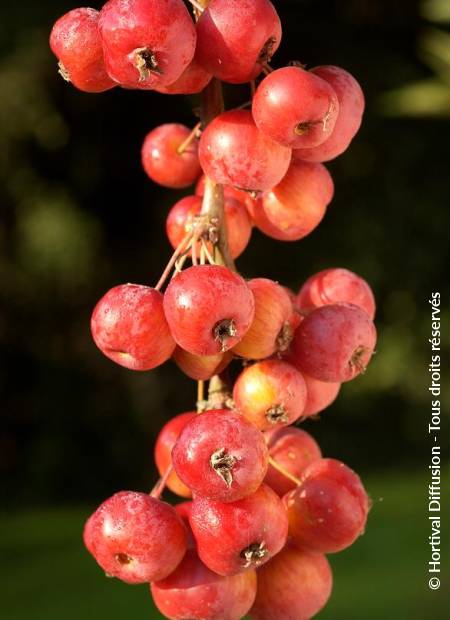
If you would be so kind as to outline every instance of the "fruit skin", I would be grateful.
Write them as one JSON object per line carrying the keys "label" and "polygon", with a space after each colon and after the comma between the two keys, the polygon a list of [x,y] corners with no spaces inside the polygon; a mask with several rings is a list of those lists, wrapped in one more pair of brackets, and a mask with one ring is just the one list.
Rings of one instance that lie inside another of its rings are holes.
{"label": "fruit skin", "polygon": [[264,278],[254,278],[247,283],[254,296],[255,302],[255,312],[253,322],[242,340],[232,349],[235,354],[248,359],[263,359],[270,356],[276,352],[286,350],[289,346],[292,335],[290,321],[294,311],[292,303],[284,288],[272,280]]}
{"label": "fruit skin", "polygon": [[164,310],[173,336],[178,345],[189,352],[198,355],[213,355],[230,349],[242,339],[252,322],[254,313],[254,299],[251,290],[240,276],[223,266],[211,265],[194,266],[184,270],[171,280],[164,295]]}
{"label": "fruit skin", "polygon": [[96,93],[108,90],[116,86],[115,82],[107,75],[104,63],[102,44],[98,28],[99,12],[91,8],[80,8],[70,11],[57,20],[52,29],[50,37],[50,48],[60,62],[60,71],[64,78],[69,80],[79,89],[85,92]]}
{"label": "fruit skin", "polygon": [[253,217],[256,225],[263,233],[275,239],[283,241],[294,241],[299,240],[310,234],[321,222],[334,195],[334,186],[332,178],[327,169],[321,164],[293,161],[290,166],[288,172],[278,185],[263,194],[258,206],[254,211]]}
{"label": "fruit skin", "polygon": [[293,158],[314,162],[323,162],[333,160],[345,151],[360,128],[365,106],[364,93],[356,80],[350,73],[339,67],[327,65],[312,69],[312,73],[327,81],[333,88],[338,98],[339,104],[339,114],[333,132],[327,140],[317,147],[296,149],[293,153]]}
{"label": "fruit skin", "polygon": [[177,346],[173,355],[173,359],[177,365],[187,376],[196,381],[205,381],[210,379],[215,375],[220,374],[228,365],[231,361],[233,357],[231,352],[220,353],[212,356],[200,356],[192,354]]}
{"label": "fruit skin", "polygon": [[258,586],[256,599],[249,615],[253,620],[308,620],[317,614],[326,604],[331,594],[333,582],[331,568],[325,556],[298,549],[289,541],[285,548],[272,560],[257,571],[258,577]]}
{"label": "fruit skin", "polygon": [[[233,83],[243,83],[254,79],[260,74],[264,63],[268,62],[279,46],[282,34],[281,23],[274,6],[267,0],[212,0],[201,16],[197,24],[197,58],[204,68],[222,81]],[[267,53],[264,55],[264,48],[267,44]]]}
{"label": "fruit skin", "polygon": [[299,67],[284,67],[269,74],[259,85],[254,96],[252,106],[252,114],[258,129],[273,140],[292,148],[314,147],[324,142],[331,134],[335,126],[339,111],[339,104],[337,96],[330,84],[316,75]]}
{"label": "fruit skin", "polygon": [[292,154],[292,150],[273,141],[258,130],[253,120],[251,112],[243,110],[230,110],[216,117],[207,127],[200,138],[199,151],[199,159],[205,174],[217,183],[234,186],[244,190],[257,191],[268,190],[280,182],[288,170]]}
{"label": "fruit skin", "polygon": [[318,308],[305,317],[296,331],[292,342],[290,361],[294,364],[303,372],[320,381],[331,382],[348,382],[365,370],[375,349],[377,335],[375,326],[366,313],[358,307],[351,304],[334,304]]}
{"label": "fruit skin", "polygon": [[195,139],[179,154],[178,149],[192,132],[189,128],[181,124],[170,123],[161,125],[148,133],[144,141],[141,152],[142,165],[147,175],[155,182],[165,187],[174,188],[183,188],[192,185],[201,174],[201,170],[198,158],[198,145]]}
{"label": "fruit skin", "polygon": [[[232,258],[237,258],[246,248],[250,240],[252,229],[252,224],[247,210],[244,204],[231,197],[226,196],[224,200],[225,221],[227,228],[227,235],[229,248]],[[202,207],[202,199],[198,196],[186,196],[177,202],[170,211],[166,223],[166,232],[172,247],[176,248],[185,236],[188,230],[192,228],[192,222],[194,217],[200,215]],[[201,242],[197,243],[197,256],[200,255]],[[211,253],[212,248],[209,242],[208,247]]]}
{"label": "fruit skin", "polygon": [[[191,519],[191,527],[198,546],[199,557],[210,569],[221,575],[232,575],[261,566],[282,549],[286,543],[288,526],[286,511],[282,502],[268,486],[263,484],[253,495],[233,503],[220,503],[198,497],[193,500]],[[255,556],[246,560],[243,553],[253,546],[261,550],[259,558]]]}
{"label": "fruit skin", "polygon": [[159,610],[164,616],[173,620],[190,620],[195,617],[204,620],[240,620],[248,612],[254,601],[256,595],[257,579],[255,571],[248,571],[238,575],[225,577],[215,574],[202,563],[195,550],[189,550],[175,572],[165,579],[151,584],[151,592],[155,603]]}
{"label": "fruit skin", "polygon": [[328,553],[338,552],[350,546],[364,532],[369,508],[369,502],[367,494],[358,475],[344,464],[334,459],[319,459],[310,464],[301,475],[301,485],[283,497],[288,510],[289,522],[289,532],[296,544],[313,552]]}
{"label": "fruit skin", "polygon": [[[171,455],[172,449],[185,425],[196,416],[196,412],[187,412],[176,416],[170,420],[164,425],[159,434],[156,441],[154,453],[155,462],[160,475],[163,476],[166,471],[171,464],[172,460]],[[191,490],[180,480],[174,470],[167,479],[166,486],[174,493],[182,497],[189,498],[192,496]]]}
{"label": "fruit skin", "polygon": [[163,298],[160,292],[152,288],[141,285],[131,284],[117,286],[109,290],[98,302],[93,312],[91,320],[91,331],[95,343],[104,355],[120,365],[133,370],[143,371],[152,369],[168,360],[176,347],[165,317],[163,307]]}
{"label": "fruit skin", "polygon": [[202,67],[194,56],[192,61],[177,80],[169,85],[155,87],[155,90],[163,94],[176,95],[180,94],[183,95],[196,94],[201,92],[210,82],[213,76]]}
{"label": "fruit skin", "polygon": [[[195,495],[222,502],[232,502],[243,498],[255,492],[264,479],[268,464],[268,450],[263,436],[257,428],[237,413],[225,409],[207,411],[191,420],[183,429],[172,451],[172,458],[175,470],[180,478],[192,491]],[[214,454],[230,460],[230,464],[213,467]],[[226,468],[226,473],[222,467]]]}
{"label": "fruit skin", "polygon": [[108,575],[116,577],[127,583],[136,584],[163,579],[175,570],[185,554],[187,546],[187,531],[180,518],[171,506],[146,494],[130,491],[122,491],[107,499],[93,514],[86,523],[83,536],[85,545],[101,567]]}
{"label": "fruit skin", "polygon": [[339,393],[341,387],[341,383],[324,382],[313,378],[304,373],[303,374],[307,389],[307,399],[305,409],[303,413],[303,417],[309,417],[319,413],[331,405],[336,399]]}
{"label": "fruit skin", "polygon": [[246,367],[236,380],[233,391],[233,396],[237,409],[251,422],[261,430],[268,430],[278,426],[285,426],[298,420],[303,414],[307,398],[306,385],[302,375],[295,367],[288,363],[280,360],[266,360]]}
{"label": "fruit skin", "polygon": [[349,270],[341,268],[331,268],[319,272],[310,277],[302,286],[297,296],[295,303],[300,310],[309,311],[313,309],[324,305],[338,303],[350,303],[363,309],[373,321],[375,316],[376,308],[375,299],[371,288],[365,280],[356,274]]}
{"label": "fruit skin", "polygon": [[[286,427],[272,430],[265,433],[268,445],[270,456],[296,478],[300,478],[301,474],[310,463],[321,458],[322,454],[319,446],[312,436],[300,429],[295,427]],[[269,467],[264,482],[269,486],[281,497],[290,491],[296,488],[295,483],[279,472],[269,464]]]}
{"label": "fruit skin", "polygon": [[178,79],[193,59],[196,43],[196,31],[192,20],[186,7],[181,0],[109,0],[101,9],[99,25],[103,46],[106,69],[111,78],[126,88],[148,89],[171,84]]}

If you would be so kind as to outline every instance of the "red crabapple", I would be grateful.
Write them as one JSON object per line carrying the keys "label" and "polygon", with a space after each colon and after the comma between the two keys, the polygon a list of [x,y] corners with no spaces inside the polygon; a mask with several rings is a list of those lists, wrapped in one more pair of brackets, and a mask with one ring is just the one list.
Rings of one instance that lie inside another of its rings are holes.
{"label": "red crabapple", "polygon": [[258,130],[253,120],[251,112],[243,110],[231,110],[216,117],[205,129],[200,139],[199,150],[200,163],[206,175],[217,183],[235,186],[243,190],[258,191],[268,190],[279,183],[285,175],[289,167],[292,151],[288,148],[273,141]]}
{"label": "red crabapple", "polygon": [[236,502],[228,503],[215,502],[198,497],[193,500],[191,519],[191,527],[198,546],[199,557],[209,568],[220,575],[233,575],[262,565],[268,561],[284,547],[287,537],[288,525],[285,507],[279,497],[266,485],[262,485],[254,494]]}
{"label": "red crabapple", "polygon": [[252,292],[244,280],[237,274],[222,266],[212,265],[203,265],[188,268],[175,276],[168,285],[164,298],[164,309],[173,337],[179,346],[195,355],[213,355],[230,349],[241,340],[251,325],[254,313],[254,300]]}
{"label": "red crabapple", "polygon": [[285,548],[273,559],[257,571],[258,581],[257,596],[249,615],[252,620],[309,620],[319,612],[326,604],[331,594],[333,582],[332,573],[328,560],[324,555],[313,553],[297,548],[292,542],[288,542]]}
{"label": "red crabapple", "polygon": [[261,72],[265,63],[268,63],[280,44],[282,33],[280,20],[274,7],[269,0],[211,0],[197,23],[197,58],[204,68],[221,80],[232,83],[244,83],[255,79]]}
{"label": "red crabapple", "polygon": [[349,547],[364,532],[369,508],[369,502],[367,494],[358,475],[341,462],[333,459],[319,459],[310,464],[301,474],[301,485],[286,495],[284,500],[288,510],[289,522],[289,532],[296,544],[313,552],[334,553]]}
{"label": "red crabapple", "polygon": [[173,572],[184,556],[187,546],[187,531],[180,518],[171,506],[146,494],[129,491],[122,491],[107,499],[93,514],[86,523],[84,530],[84,542],[87,548],[107,575],[116,577],[127,583],[134,584],[163,579]]}
{"label": "red crabapple", "polygon": [[50,47],[59,61],[59,69],[62,76],[67,80],[73,83],[80,90],[93,93],[100,92],[113,88],[116,84],[108,75],[105,69],[102,44],[98,28],[99,12],[91,8],[78,8],[67,13],[57,20],[52,29],[50,37]]}
{"label": "red crabapple", "polygon": [[[306,467],[312,462],[321,458],[321,451],[316,441],[307,432],[295,427],[285,427],[272,430],[265,433],[267,439],[270,456],[280,465],[291,474],[298,479]],[[290,491],[296,488],[295,483],[282,474],[270,464],[264,482],[268,485],[281,497]]]}
{"label": "red crabapple", "polygon": [[374,296],[370,286],[365,280],[356,274],[346,269],[338,268],[331,268],[319,272],[310,277],[301,288],[295,302],[296,306],[301,310],[306,311],[325,305],[337,303],[350,303],[363,309],[373,321],[375,314],[376,306]]}
{"label": "red crabapple", "polygon": [[339,383],[327,382],[320,381],[303,373],[303,377],[305,381],[307,390],[307,399],[303,417],[309,417],[319,413],[331,405],[335,400],[340,390],[341,384]]}
{"label": "red crabapple", "polygon": [[182,0],[109,0],[101,9],[99,26],[103,44],[105,63],[108,74],[117,82],[127,88],[148,89],[171,84],[177,80],[193,59],[196,45],[196,34],[195,27],[187,9]]}
{"label": "red crabapple", "polygon": [[172,458],[175,469],[179,477],[195,494],[215,501],[232,502],[252,494],[261,484],[265,476],[268,464],[268,452],[264,437],[255,426],[237,413],[226,409],[208,411],[197,416],[184,427],[172,451]]}
{"label": "red crabapple", "polygon": [[231,352],[220,353],[209,356],[199,356],[190,353],[177,346],[172,357],[175,362],[182,372],[195,381],[205,381],[210,379],[215,375],[220,374],[228,365],[231,361],[233,356]]}
{"label": "red crabapple", "polygon": [[155,87],[155,91],[165,94],[175,95],[179,94],[186,95],[200,93],[208,85],[212,78],[212,75],[205,70],[198,62],[194,55],[194,57],[192,61],[177,80],[169,85]]}
{"label": "red crabapple", "polygon": [[328,205],[332,200],[334,192],[334,185],[331,175],[323,165],[296,161],[291,164],[286,175],[278,185],[263,194],[260,203],[254,212],[254,220],[257,227],[264,233],[273,238],[284,241],[293,241],[301,239],[308,235],[319,225],[325,214]]}
{"label": "red crabapple", "polygon": [[331,382],[344,382],[349,381],[364,371],[370,360],[376,344],[376,330],[372,321],[365,312],[358,307],[351,304],[333,304],[318,308],[309,314],[301,323],[294,335],[292,343],[290,361],[296,365],[301,371],[320,381]]}
{"label": "red crabapple", "polygon": [[288,425],[302,417],[307,398],[306,385],[302,375],[295,367],[288,363],[280,360],[266,360],[246,367],[239,376],[234,386],[233,397],[237,408],[242,414],[246,418],[261,430],[268,430],[277,425]]}
{"label": "red crabapple", "polygon": [[347,148],[360,127],[365,106],[364,95],[360,86],[353,76],[343,69],[335,66],[323,66],[312,69],[312,73],[326,81],[332,86],[338,98],[339,104],[339,114],[333,132],[327,140],[317,147],[294,150],[293,155],[294,159],[316,162],[330,161],[343,153]]}
{"label": "red crabapple", "polygon": [[91,330],[94,341],[97,346],[106,356],[120,365],[130,369],[143,371],[152,369],[168,360],[171,356],[175,348],[175,343],[169,329],[163,310],[163,298],[160,292],[147,286],[131,284],[115,286],[103,296],[94,309],[91,320]]}
{"label": "red crabapple", "polygon": [[[229,250],[232,258],[236,258],[244,251],[248,244],[251,236],[252,228],[252,224],[247,210],[244,205],[233,198],[225,197],[224,202],[225,219],[227,230]],[[193,229],[194,218],[200,215],[202,207],[202,198],[198,196],[186,196],[177,202],[170,211],[166,223],[166,232],[172,247],[176,248],[181,242],[186,235],[188,231]],[[200,252],[200,242],[197,249],[197,256]],[[213,249],[209,247],[210,251]]]}
{"label": "red crabapple", "polygon": [[[172,460],[171,452],[181,432],[188,422],[196,416],[196,412],[187,412],[176,416],[167,422],[161,430],[156,441],[154,453],[155,462],[160,475],[163,476],[167,469],[171,466]],[[166,486],[174,493],[182,497],[189,498],[192,496],[191,490],[180,480],[175,471],[172,471],[166,482]]]}
{"label": "red crabapple", "polygon": [[257,583],[256,572],[251,571],[231,576],[222,576],[218,575],[205,566],[198,556],[196,551],[192,549],[187,552],[182,562],[170,576],[161,581],[152,583],[150,587],[154,602],[161,613],[166,617],[173,620],[190,620],[195,617],[204,620],[240,620],[249,610],[255,600]]}
{"label": "red crabapple", "polygon": [[276,70],[271,73],[261,82],[256,91],[252,104],[252,111],[255,122],[259,130],[275,141],[292,148],[313,147],[323,143],[331,134],[334,128],[339,111],[339,104],[336,94],[330,84],[316,75],[299,67],[291,66]]}
{"label": "red crabapple", "polygon": [[181,124],[171,123],[161,125],[147,134],[142,147],[141,155],[143,168],[149,177],[155,182],[163,186],[171,188],[183,188],[192,185],[196,180],[201,172],[198,156],[198,145],[195,139],[184,148],[183,152],[179,152],[179,148],[191,134],[191,129]]}
{"label": "red crabapple", "polygon": [[196,549],[196,543],[194,538],[192,532],[190,524],[190,519],[192,508],[192,501],[184,501],[173,506],[178,515],[181,519],[185,526],[187,530],[187,549]]}
{"label": "red crabapple", "polygon": [[292,303],[284,288],[275,282],[265,278],[256,278],[249,281],[248,285],[254,295],[255,303],[255,312],[253,322],[242,340],[232,349],[235,354],[248,359],[263,359],[270,356],[278,351],[286,351],[292,338],[291,318],[294,311]]}

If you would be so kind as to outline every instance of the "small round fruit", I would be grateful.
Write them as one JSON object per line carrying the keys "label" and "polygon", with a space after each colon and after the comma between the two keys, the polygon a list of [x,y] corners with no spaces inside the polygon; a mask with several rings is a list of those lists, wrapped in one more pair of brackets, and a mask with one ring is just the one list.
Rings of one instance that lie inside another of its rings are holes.
{"label": "small round fruit", "polygon": [[278,185],[263,194],[258,206],[254,211],[253,218],[256,225],[263,233],[273,238],[283,241],[294,241],[299,240],[310,234],[321,222],[326,212],[327,207],[333,198],[334,186],[331,175],[323,165],[296,161],[291,164],[286,175]]}
{"label": "small round fruit", "polygon": [[335,92],[328,82],[316,75],[299,67],[291,66],[276,70],[271,73],[261,82],[256,91],[252,104],[252,113],[258,129],[273,140],[291,148],[312,147],[317,146],[325,141],[331,134],[335,126],[339,111],[339,103]]}
{"label": "small round fruit", "polygon": [[175,348],[175,344],[165,317],[163,307],[163,298],[160,292],[152,288],[141,285],[127,284],[117,286],[108,291],[97,304],[93,312],[91,320],[91,331],[95,343],[104,355],[120,365],[133,370],[143,371],[152,369],[162,364],[170,358]]}
{"label": "small round fruit", "polygon": [[365,312],[358,307],[350,304],[335,304],[318,308],[309,314],[301,323],[295,333],[292,343],[290,361],[296,365],[301,371],[320,381],[339,383],[349,381],[364,372],[372,356],[376,343],[376,330],[374,324]]}
{"label": "small round fruit", "polygon": [[57,20],[53,27],[50,37],[50,45],[51,49],[59,61],[59,70],[64,79],[71,82],[80,90],[93,93],[102,92],[112,88],[117,85],[106,72],[103,56],[103,49],[98,27],[99,12],[91,8],[79,8],[70,11]]}
{"label": "small round fruit", "polygon": [[[155,462],[160,475],[163,476],[172,463],[172,456],[171,458],[172,449],[178,439],[181,432],[188,422],[189,422],[196,416],[196,412],[188,412],[176,416],[167,422],[161,430],[156,441],[154,453]],[[175,471],[172,471],[167,480],[166,485],[172,492],[182,497],[189,498],[192,496],[191,490],[180,480]]]}
{"label": "small round fruit", "polygon": [[[233,198],[227,196],[224,201],[225,221],[227,229],[227,235],[229,248],[232,258],[236,258],[244,251],[248,244],[251,236],[252,228],[252,224],[246,207],[240,202]],[[198,196],[187,196],[178,201],[172,208],[169,213],[166,223],[166,232],[172,247],[176,248],[181,242],[188,232],[193,230],[194,218],[200,216],[202,205],[202,199]],[[201,242],[197,243],[197,256],[200,255]],[[207,245],[211,253],[212,249],[211,244],[207,241]]]}
{"label": "small round fruit", "polygon": [[257,580],[255,571],[249,571],[237,575],[224,577],[218,575],[205,566],[199,558],[195,550],[188,550],[183,560],[173,574],[161,581],[151,584],[151,592],[155,603],[161,613],[166,617],[173,620],[189,620],[193,618],[200,618],[204,620],[240,620],[249,610],[255,600]]}
{"label": "small round fruit", "polygon": [[285,175],[289,167],[292,153],[291,149],[273,141],[258,130],[253,120],[251,112],[243,110],[231,110],[216,117],[207,127],[200,138],[199,151],[200,162],[205,174],[217,183],[234,186],[244,190],[255,191],[262,191],[270,189],[279,183]]}
{"label": "small round fruit", "polygon": [[230,349],[241,340],[251,325],[254,313],[254,299],[251,290],[241,277],[226,267],[214,265],[202,265],[189,268],[176,275],[168,285],[164,298],[164,310],[173,336],[178,345],[189,352],[198,355],[213,355]]}
{"label": "small round fruit", "polygon": [[156,91],[164,94],[175,95],[179,94],[184,95],[196,94],[202,92],[212,79],[212,75],[205,70],[198,62],[195,57],[177,80],[169,85],[161,86],[155,88]]}
{"label": "small round fruit", "polygon": [[[300,478],[301,474],[308,465],[322,456],[321,451],[316,441],[307,432],[295,427],[284,427],[265,432],[270,455],[275,461],[296,478]],[[281,473],[270,464],[264,482],[268,485],[281,497],[290,491],[296,488],[295,483]]]}
{"label": "small round fruit", "polygon": [[172,451],[172,458],[175,469],[181,480],[192,490],[195,495],[222,502],[232,502],[254,493],[264,479],[268,464],[268,452],[264,437],[257,428],[237,413],[229,410],[211,410],[195,417],[183,429]]}
{"label": "small round fruit", "polygon": [[253,293],[255,301],[255,313],[253,321],[249,329],[240,343],[232,349],[235,354],[247,359],[263,359],[272,355],[276,352],[286,351],[289,347],[293,334],[290,322],[294,311],[292,303],[284,288],[275,282],[265,278],[256,278],[249,281],[248,285]]}
{"label": "small round fruit", "polygon": [[122,491],[112,496],[102,504],[87,521],[84,530],[84,542],[87,548],[107,575],[116,577],[127,583],[134,584],[143,583],[163,579],[173,572],[181,561],[187,549],[187,531],[180,518],[171,506],[146,494],[129,491]]}
{"label": "small round fruit", "polygon": [[258,584],[256,600],[249,614],[252,620],[309,620],[319,612],[326,604],[331,594],[333,581],[331,568],[325,556],[299,549],[289,541],[285,548],[274,558],[258,571]]}
{"label": "small round fruit", "polygon": [[341,387],[341,383],[324,382],[313,378],[303,373],[303,377],[305,381],[307,390],[307,399],[305,409],[303,413],[303,417],[308,417],[313,416],[321,412],[332,404],[336,399],[339,393]]}
{"label": "small round fruit", "polygon": [[181,124],[171,123],[162,125],[152,130],[146,137],[143,144],[141,154],[143,168],[148,176],[155,182],[163,186],[176,189],[187,187],[193,184],[201,173],[198,157],[198,147],[196,138],[180,152],[179,148],[191,134],[191,129]]}
{"label": "small round fruit", "polygon": [[266,360],[246,367],[236,381],[233,392],[233,398],[237,408],[242,414],[246,418],[261,430],[268,430],[280,425],[285,426],[294,422],[302,417],[305,408],[307,395],[306,385],[302,375],[295,367],[288,363],[280,360]]}
{"label": "small round fruit", "polygon": [[296,544],[313,552],[326,553],[338,552],[350,546],[364,532],[369,508],[369,499],[358,475],[344,464],[334,459],[319,459],[310,464],[302,473],[300,486],[286,495],[284,500],[288,510],[289,522],[289,532]]}
{"label": "small round fruit", "polygon": [[365,106],[364,94],[360,86],[353,76],[343,69],[335,66],[323,66],[312,69],[312,73],[326,81],[332,86],[338,98],[339,104],[339,113],[336,124],[330,137],[320,145],[312,148],[302,148],[294,150],[293,155],[294,159],[315,162],[325,162],[336,158],[345,151],[360,128]]}
{"label": "small round fruit", "polygon": [[197,58],[204,68],[222,81],[233,83],[244,83],[255,79],[276,51],[280,43],[282,34],[280,20],[274,7],[269,0],[211,0],[197,23]]}
{"label": "small round fruit", "polygon": [[168,85],[176,81],[190,64],[194,56],[196,41],[196,33],[194,24],[188,11],[182,0],[110,0],[101,8],[99,24],[103,47],[106,69],[111,78],[124,87],[134,89],[152,89],[156,87]]}
{"label": "small round fruit", "polygon": [[192,354],[177,346],[173,355],[173,359],[182,372],[195,381],[206,381],[210,379],[215,375],[220,374],[228,365],[231,361],[233,357],[231,352],[220,353],[210,356],[200,356]]}
{"label": "small round fruit", "polygon": [[346,269],[340,268],[331,268],[319,272],[310,277],[303,285],[300,290],[296,299],[296,305],[300,310],[307,311],[326,305],[338,303],[349,303],[358,306],[364,310],[373,321],[376,309],[375,299],[371,288],[365,280],[356,274]]}
{"label": "small round fruit", "polygon": [[194,499],[191,516],[191,527],[198,546],[199,557],[210,569],[221,575],[234,575],[263,565],[282,549],[286,543],[288,526],[286,510],[280,498],[267,485],[262,485],[253,495],[233,503],[214,502],[200,497]]}

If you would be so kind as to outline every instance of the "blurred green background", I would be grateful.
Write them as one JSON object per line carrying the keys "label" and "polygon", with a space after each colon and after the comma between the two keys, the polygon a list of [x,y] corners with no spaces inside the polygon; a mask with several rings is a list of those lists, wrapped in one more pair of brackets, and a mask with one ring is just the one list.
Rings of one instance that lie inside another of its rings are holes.
{"label": "blurred green background", "polygon": [[[0,15],[0,388],[1,392],[0,465],[2,480],[0,589],[2,616],[9,620],[77,618],[158,618],[145,587],[131,588],[105,578],[81,546],[82,522],[99,503],[118,489],[149,489],[157,479],[151,453],[158,430],[169,417],[193,407],[196,386],[170,364],[149,373],[136,374],[109,363],[95,348],[89,334],[89,315],[98,298],[113,285],[124,282],[155,283],[170,253],[163,229],[167,210],[183,193],[167,191],[152,184],[140,169],[139,150],[146,131],[163,122],[195,123],[193,99],[116,90],[100,95],[81,94],[60,79],[46,41],[53,21],[75,5],[57,0],[1,4]],[[344,66],[360,80],[368,99],[364,126],[348,153],[329,165],[336,184],[336,196],[323,223],[310,237],[293,245],[276,242],[256,233],[238,268],[247,276],[269,276],[297,289],[312,272],[331,266],[344,266],[364,276],[372,284],[378,300],[379,349],[367,375],[344,387],[338,401],[319,419],[303,425],[319,440],[325,454],[343,460],[361,473],[374,502],[365,536],[351,549],[330,559],[335,570],[335,591],[322,620],[447,618],[450,601],[450,533],[444,516],[442,587],[437,593],[428,591],[428,545],[427,494],[430,447],[427,430],[430,407],[428,377],[430,318],[428,299],[432,290],[442,291],[444,345],[449,345],[448,264],[449,229],[450,7],[449,0],[339,0],[279,0],[276,4],[284,25],[284,41],[273,62],[275,67],[296,59],[310,66],[330,63]],[[444,484],[448,486],[450,393],[447,370],[444,366],[442,403]],[[248,96],[246,88],[226,92],[229,105],[242,103]]]}

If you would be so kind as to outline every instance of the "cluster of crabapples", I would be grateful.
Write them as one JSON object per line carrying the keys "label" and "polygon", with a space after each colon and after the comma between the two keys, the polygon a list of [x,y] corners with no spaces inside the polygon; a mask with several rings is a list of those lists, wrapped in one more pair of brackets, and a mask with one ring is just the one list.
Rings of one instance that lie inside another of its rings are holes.
{"label": "cluster of crabapples", "polygon": [[[132,584],[148,583],[160,613],[173,620],[238,620],[247,614],[257,620],[308,620],[324,606],[331,594],[332,576],[326,555],[346,549],[363,533],[369,509],[368,496],[357,474],[339,461],[324,457],[312,436],[292,425],[323,411],[335,400],[342,384],[355,378],[366,369],[376,345],[374,296],[366,280],[343,268],[326,269],[307,279],[298,294],[267,278],[244,279],[235,271],[233,261],[246,249],[253,225],[272,238],[291,242],[305,237],[318,226],[334,193],[333,180],[323,164],[344,152],[360,127],[365,102],[360,86],[347,71],[331,65],[308,70],[297,63],[274,71],[268,64],[281,42],[281,23],[270,0],[109,0],[100,10],[77,8],[56,21],[49,42],[59,61],[60,73],[82,91],[101,92],[117,86],[176,94],[202,94],[205,102],[215,96],[215,111],[208,110],[192,130],[180,124],[165,124],[148,133],[142,148],[142,164],[151,180],[170,188],[196,187],[192,194],[177,202],[169,212],[165,229],[175,252],[155,287],[127,283],[110,289],[96,305],[90,322],[93,339],[103,354],[124,368],[146,372],[172,359],[186,375],[199,382],[197,410],[175,416],[163,427],[155,446],[155,462],[162,478],[150,494],[122,490],[105,501],[85,523],[84,543],[106,574]],[[217,95],[221,82],[251,85],[251,101],[239,109],[224,111]],[[165,487],[186,500],[173,506],[159,499]],[[235,377],[231,392],[225,380]]]}

